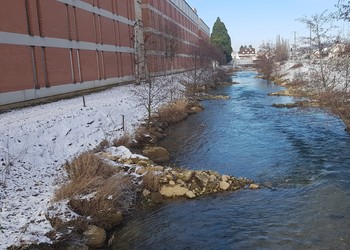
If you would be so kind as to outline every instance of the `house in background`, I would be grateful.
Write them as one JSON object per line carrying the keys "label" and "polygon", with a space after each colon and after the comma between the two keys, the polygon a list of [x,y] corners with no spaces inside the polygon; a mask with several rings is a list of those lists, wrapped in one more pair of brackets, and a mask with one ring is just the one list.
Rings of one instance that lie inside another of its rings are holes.
{"label": "house in background", "polygon": [[239,51],[234,54],[233,58],[233,65],[234,67],[239,66],[237,67],[244,66],[251,66],[253,65],[255,60],[256,60],[256,52],[255,47],[254,49],[251,44],[247,48],[246,44],[245,46],[242,45],[239,50]]}
{"label": "house in background", "polygon": [[249,44],[248,48],[245,44],[245,46],[241,46],[239,51],[238,53],[238,57],[242,59],[245,58],[254,58],[256,55],[255,47],[254,49],[251,44],[250,46]]}

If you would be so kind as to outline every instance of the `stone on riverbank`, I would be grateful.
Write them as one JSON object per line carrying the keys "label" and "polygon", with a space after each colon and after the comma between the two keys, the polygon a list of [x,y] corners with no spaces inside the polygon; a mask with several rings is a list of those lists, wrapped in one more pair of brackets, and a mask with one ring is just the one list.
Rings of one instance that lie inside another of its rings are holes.
{"label": "stone on riverbank", "polygon": [[94,248],[99,248],[104,246],[105,245],[106,237],[106,231],[103,229],[97,226],[93,225],[89,225],[87,229],[83,234],[86,238],[86,243],[89,247]]}
{"label": "stone on riverbank", "polygon": [[141,152],[147,157],[148,157],[155,162],[159,163],[163,163],[169,161],[169,155],[168,151],[164,148],[160,147],[147,147]]}
{"label": "stone on riverbank", "polygon": [[220,184],[220,189],[226,191],[230,186],[230,184],[229,183],[225,181],[221,181]]}
{"label": "stone on riverbank", "polygon": [[167,198],[180,197],[186,195],[186,193],[190,191],[189,189],[180,186],[180,185],[177,185],[173,186],[163,186],[160,191],[159,191],[161,195],[165,196]]}

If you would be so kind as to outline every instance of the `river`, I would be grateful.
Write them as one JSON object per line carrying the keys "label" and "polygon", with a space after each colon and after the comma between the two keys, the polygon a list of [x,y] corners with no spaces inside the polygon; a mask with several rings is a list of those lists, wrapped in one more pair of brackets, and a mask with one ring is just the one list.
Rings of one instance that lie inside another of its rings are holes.
{"label": "river", "polygon": [[258,190],[247,190],[213,195],[193,200],[172,202],[141,212],[126,222],[122,229],[117,231],[116,243],[111,249],[298,249],[350,249],[350,137],[339,120],[318,109],[278,109],[270,106],[274,103],[285,103],[293,101],[291,97],[283,97],[267,96],[268,93],[283,90],[269,81],[257,78],[255,71],[240,71],[231,79],[240,84],[227,87],[220,87],[215,93],[231,96],[230,100],[214,100],[204,101],[205,111],[190,117],[186,120],[171,128],[171,133],[162,143],[171,153],[171,161],[177,165],[193,169],[209,169],[240,177],[246,177],[262,184],[262,188]]}

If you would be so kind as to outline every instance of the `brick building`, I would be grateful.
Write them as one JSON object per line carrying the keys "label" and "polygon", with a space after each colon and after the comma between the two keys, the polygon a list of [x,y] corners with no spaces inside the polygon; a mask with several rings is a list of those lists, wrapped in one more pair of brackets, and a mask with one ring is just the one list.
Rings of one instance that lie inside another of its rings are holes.
{"label": "brick building", "polygon": [[140,48],[139,44],[148,44],[147,49],[148,53],[147,60],[149,72],[160,73],[167,71],[178,71],[188,68],[192,60],[192,50],[198,46],[200,40],[209,41],[209,29],[192,8],[183,0],[1,0],[0,14],[0,105],[23,101],[104,86],[133,80],[137,66],[135,58],[143,54],[144,48]]}

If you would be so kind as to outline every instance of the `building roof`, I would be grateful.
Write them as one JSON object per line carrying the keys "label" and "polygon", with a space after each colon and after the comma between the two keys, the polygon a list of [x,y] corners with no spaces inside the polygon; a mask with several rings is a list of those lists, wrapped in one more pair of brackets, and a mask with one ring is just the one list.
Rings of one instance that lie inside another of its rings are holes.
{"label": "building roof", "polygon": [[256,53],[255,48],[252,47],[252,45],[249,45],[247,48],[246,44],[244,47],[243,44],[240,48],[239,52],[237,53],[240,55],[255,55]]}

